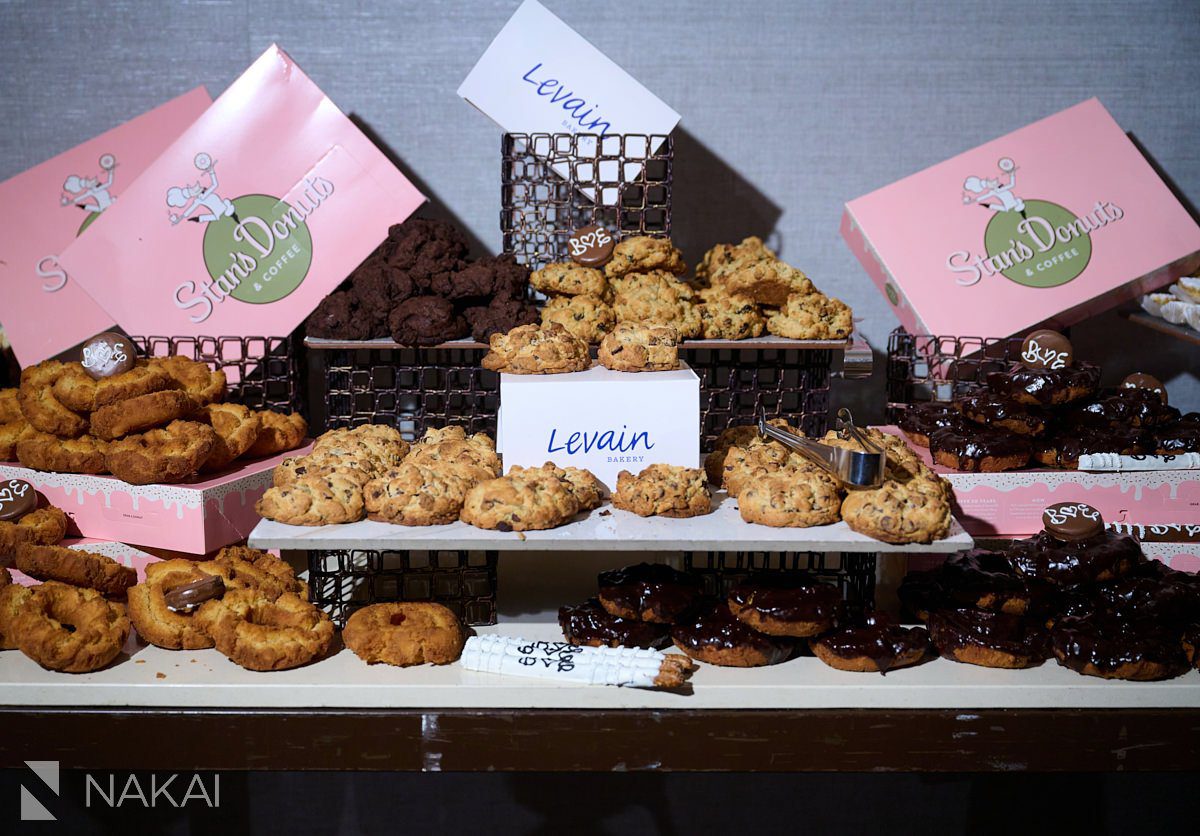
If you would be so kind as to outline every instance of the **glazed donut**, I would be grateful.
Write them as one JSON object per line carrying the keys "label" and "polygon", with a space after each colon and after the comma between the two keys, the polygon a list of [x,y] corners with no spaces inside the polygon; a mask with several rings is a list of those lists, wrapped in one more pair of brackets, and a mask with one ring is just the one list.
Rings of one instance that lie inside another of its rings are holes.
{"label": "glazed donut", "polygon": [[399,602],[369,605],[354,612],[343,629],[343,639],[347,647],[369,665],[380,662],[401,667],[429,663],[440,665],[454,662],[459,658],[466,638],[464,629],[454,613],[441,604],[420,602]]}
{"label": "glazed donut", "polygon": [[837,588],[806,576],[796,576],[782,571],[755,575],[735,585],[728,594],[728,608],[733,615],[757,631],[770,635],[800,637],[811,637],[830,630],[842,602],[841,593]]}
{"label": "glazed donut", "polygon": [[164,390],[135,397],[99,408],[91,416],[93,434],[102,439],[110,441],[128,435],[152,429],[184,417],[195,410],[196,404],[187,393],[177,390]]}
{"label": "glazed donut", "polygon": [[848,627],[810,640],[809,645],[815,656],[829,666],[839,670],[858,672],[877,672],[884,674],[891,670],[916,664],[929,657],[930,640],[927,630],[921,627],[906,628],[893,622],[884,614],[872,612],[865,615],[861,625]]}
{"label": "glazed donut", "polygon": [[223,371],[211,369],[207,364],[176,355],[176,356],[150,358],[146,363],[152,368],[164,372],[173,379],[174,385],[188,394],[197,405],[202,406],[224,400],[227,379]]}
{"label": "glazed donut", "polygon": [[87,431],[88,423],[84,417],[69,409],[56,398],[53,392],[53,385],[70,370],[67,364],[52,359],[22,370],[18,401],[23,416],[36,430],[62,437],[76,437]]}
{"label": "glazed donut", "polygon": [[17,547],[15,566],[26,575],[37,579],[57,581],[75,586],[93,589],[105,595],[122,596],[137,580],[136,571],[121,564],[112,558],[104,555],[52,545],[45,546],[23,543]]}
{"label": "glazed donut", "polygon": [[17,614],[13,628],[19,649],[43,667],[52,670],[75,673],[95,671],[108,665],[120,652],[129,634],[130,624],[123,605],[106,600],[99,592],[52,581],[48,581],[32,589],[29,599]]}
{"label": "glazed donut", "polygon": [[17,458],[23,466],[42,471],[64,473],[101,474],[108,472],[104,457],[109,443],[88,435],[67,439],[44,433],[32,431],[17,441],[15,450]]}
{"label": "glazed donut", "polygon": [[11,576],[5,568],[0,575],[9,579],[5,585],[0,585],[0,650],[11,650],[18,649],[18,644],[16,638],[16,619],[28,602],[31,596],[31,588],[11,583]]}
{"label": "glazed donut", "polygon": [[215,432],[215,443],[212,451],[200,469],[206,472],[214,472],[225,468],[248,451],[256,441],[261,425],[261,418],[243,405],[224,403],[205,405],[190,417],[194,420],[209,425]]}
{"label": "glazed donut", "polygon": [[68,364],[66,372],[54,383],[53,392],[60,402],[71,410],[79,412],[91,412],[101,407],[121,401],[173,387],[173,380],[164,371],[154,368],[144,362],[140,362],[128,371],[108,377],[94,379],[77,363]]}
{"label": "glazed donut", "polygon": [[17,456],[16,452],[17,444],[23,439],[39,433],[21,417],[5,423],[0,423],[0,461],[14,461]]}
{"label": "glazed donut", "polygon": [[564,606],[559,608],[558,619],[566,641],[574,645],[600,647],[661,648],[669,642],[669,625],[626,619],[611,615],[601,605],[598,600],[593,598],[577,606]]}
{"label": "glazed donut", "polygon": [[671,638],[676,647],[696,660],[719,666],[750,667],[769,665],[784,661],[790,655],[791,646],[788,640],[761,634],[733,616],[725,601],[717,601],[697,608],[671,628]]}
{"label": "glazed donut", "polygon": [[1081,617],[1067,616],[1056,621],[1051,631],[1052,651],[1060,664],[1083,675],[1112,679],[1151,681],[1173,678],[1186,672],[1190,666],[1181,637],[1181,630],[1161,621],[1146,618],[1128,619],[1107,618],[1100,612]]}
{"label": "glazed donut", "polygon": [[13,555],[19,545],[27,543],[44,546],[54,545],[61,541],[66,534],[68,523],[65,513],[56,507],[48,505],[37,509],[13,521],[0,521],[0,559],[7,558]]}
{"label": "glazed donut", "polygon": [[173,559],[149,564],[146,568],[146,580],[128,590],[128,615],[136,632],[146,641],[156,646],[171,649],[201,649],[214,647],[213,640],[193,621],[193,614],[173,611],[167,607],[163,594],[173,589],[218,573],[213,562],[195,562],[183,559]]}
{"label": "glazed donut", "polygon": [[930,613],[928,624],[932,642],[942,656],[959,662],[987,667],[1015,669],[1039,666],[1047,656],[1047,636],[1041,627],[1032,620],[1002,613],[968,609],[941,610]]}
{"label": "glazed donut", "polygon": [[130,484],[171,483],[183,481],[196,473],[208,457],[216,443],[216,433],[210,426],[194,422],[174,421],[163,429],[153,429],[139,435],[128,436],[110,444],[105,457],[105,463],[112,474]]}
{"label": "glazed donut", "polygon": [[697,576],[678,571],[665,564],[641,563],[620,569],[601,572],[598,577],[599,600],[606,611],[619,618],[670,624],[696,603],[702,592],[702,584]]}
{"label": "glazed donut", "polygon": [[231,589],[222,598],[205,601],[193,616],[194,622],[213,640],[217,650],[243,668],[260,671],[285,670],[306,664],[328,651],[335,629],[329,616],[295,594],[287,593],[270,602],[258,592],[250,589]]}
{"label": "glazed donut", "polygon": [[248,458],[259,458],[271,456],[297,448],[302,444],[308,430],[307,421],[297,413],[286,414],[267,410],[256,413],[260,420],[260,430],[255,442],[244,455]]}

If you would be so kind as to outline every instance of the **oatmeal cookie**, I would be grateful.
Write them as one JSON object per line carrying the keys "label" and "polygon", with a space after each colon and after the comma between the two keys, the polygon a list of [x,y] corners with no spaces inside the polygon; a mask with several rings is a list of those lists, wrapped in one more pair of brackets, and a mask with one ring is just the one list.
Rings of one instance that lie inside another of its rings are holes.
{"label": "oatmeal cookie", "polygon": [[70,365],[54,360],[48,360],[23,370],[17,398],[24,419],[38,431],[62,437],[76,437],[87,431],[88,423],[83,416],[69,409],[58,400],[53,391],[54,384],[68,372]]}
{"label": "oatmeal cookie", "polygon": [[670,283],[644,282],[626,285],[617,295],[613,307],[618,322],[631,321],[670,325],[676,329],[682,338],[694,338],[702,333],[703,326],[699,308],[695,302],[695,292],[683,282],[674,281]]}
{"label": "oatmeal cookie", "polygon": [[791,295],[803,296],[816,294],[816,290],[810,279],[801,271],[777,259],[766,259],[742,264],[731,269],[717,285],[731,295],[746,295],[760,304],[776,307],[783,307]]}
{"label": "oatmeal cookie", "polygon": [[573,335],[589,344],[599,343],[607,333],[613,330],[616,320],[613,308],[599,297],[584,295],[552,297],[548,300],[541,311],[541,320],[542,324],[557,323]]}
{"label": "oatmeal cookie", "polygon": [[936,480],[921,476],[903,483],[888,479],[880,488],[849,491],[842,504],[841,515],[852,530],[870,537],[893,544],[928,543],[946,536],[950,525],[951,509],[944,489]]}
{"label": "oatmeal cookie", "polygon": [[256,512],[264,518],[287,524],[309,526],[355,522],[362,519],[366,513],[362,486],[340,474],[332,473],[322,476],[305,476],[286,486],[269,488],[256,503]]}
{"label": "oatmeal cookie", "polygon": [[846,304],[837,299],[817,293],[805,295],[793,295],[788,297],[783,308],[770,314],[767,321],[767,329],[771,334],[792,339],[842,339],[848,337],[853,331],[852,311]]}
{"label": "oatmeal cookie", "polygon": [[772,527],[807,527],[832,524],[840,519],[841,493],[829,480],[815,474],[791,473],[769,476],[756,480],[737,495],[739,512],[744,521]]}
{"label": "oatmeal cookie", "polygon": [[428,663],[441,665],[455,662],[461,654],[467,632],[453,612],[441,604],[420,602],[399,602],[370,605],[354,611],[343,629],[343,639],[347,647],[368,664],[383,663],[402,667]]}
{"label": "oatmeal cookie", "polygon": [[696,276],[701,282],[716,286],[722,283],[727,276],[754,263],[765,260],[772,261],[777,259],[776,254],[765,245],[761,238],[753,235],[744,239],[738,244],[718,244],[705,253],[701,262],[696,269]]}
{"label": "oatmeal cookie", "polygon": [[549,374],[582,371],[590,366],[591,360],[587,344],[556,323],[539,327],[535,325],[520,326],[505,334],[494,334],[490,339],[490,350],[482,361],[483,368],[499,372],[515,374]]}
{"label": "oatmeal cookie", "polygon": [[155,428],[187,416],[195,410],[197,404],[186,392],[178,390],[165,390],[132,398],[102,407],[91,415],[91,432],[98,438],[108,441]]}
{"label": "oatmeal cookie", "polygon": [[24,466],[43,471],[65,473],[102,474],[108,472],[104,457],[109,443],[89,435],[66,439],[43,433],[32,431],[23,436],[16,444],[16,457]]}
{"label": "oatmeal cookie", "polygon": [[207,425],[186,421],[174,421],[164,428],[150,430],[142,434],[129,436],[109,444],[105,456],[105,464],[112,474],[131,484],[171,483],[180,482],[196,474],[211,453],[216,443],[216,432]]}
{"label": "oatmeal cookie", "polygon": [[29,598],[15,618],[12,631],[22,652],[46,669],[75,673],[89,672],[103,668],[116,658],[128,638],[130,624],[123,605],[107,601],[99,592],[50,581],[32,589]]}
{"label": "oatmeal cookie", "polygon": [[53,580],[79,587],[89,588],[110,596],[122,596],[137,580],[136,571],[105,555],[53,545],[38,545],[31,543],[23,543],[17,546],[15,565],[22,572],[31,577],[41,580]]}
{"label": "oatmeal cookie", "polygon": [[612,259],[605,265],[605,275],[609,278],[623,276],[629,273],[642,273],[652,270],[664,270],[676,275],[683,274],[687,269],[680,252],[669,239],[644,236],[623,239],[614,247]]}
{"label": "oatmeal cookie", "polygon": [[741,294],[710,293],[703,294],[703,301],[699,308],[703,338],[710,339],[740,340],[762,336],[766,327],[766,321],[759,306],[751,297]]}
{"label": "oatmeal cookie", "polygon": [[567,296],[578,296],[585,295],[599,298],[605,294],[608,286],[604,273],[599,269],[580,266],[570,262],[564,263],[552,263],[530,275],[530,284],[536,289],[547,294]]}
{"label": "oatmeal cookie", "polygon": [[[12,421],[0,424],[0,461],[11,461],[16,460],[16,449],[18,442],[23,439],[39,435],[44,435],[35,430],[21,417]],[[53,438],[57,437],[47,436]]]}
{"label": "oatmeal cookie", "polygon": [[288,592],[271,601],[250,589],[228,590],[221,598],[204,602],[193,617],[194,621],[213,641],[217,650],[237,664],[249,670],[268,671],[291,669],[308,663],[327,652],[334,636],[334,627],[328,615],[297,595]]}
{"label": "oatmeal cookie", "polygon": [[308,431],[308,424],[299,413],[283,413],[267,410],[256,412],[260,422],[259,432],[254,442],[244,455],[245,458],[260,458],[272,456],[297,448],[302,444]]}
{"label": "oatmeal cookie", "polygon": [[569,522],[580,510],[580,504],[573,491],[555,474],[535,469],[529,469],[477,484],[467,494],[460,517],[462,521],[479,528],[508,532],[554,528]]}
{"label": "oatmeal cookie", "polygon": [[494,478],[494,474],[489,470],[476,465],[461,465],[451,468],[438,468],[417,463],[405,463],[368,482],[364,491],[366,511],[370,519],[403,525],[416,526],[447,524],[459,518],[468,490],[476,484]]}
{"label": "oatmeal cookie", "polygon": [[250,449],[258,437],[261,421],[258,414],[241,405],[224,403],[206,405],[192,415],[192,419],[211,426],[216,434],[214,448],[202,466],[204,472],[214,472],[226,468]]}
{"label": "oatmeal cookie", "polygon": [[186,392],[198,406],[222,401],[225,395],[227,380],[225,373],[220,370],[213,370],[205,363],[177,355],[175,356],[150,358],[146,364],[163,371],[172,378],[176,387]]}
{"label": "oatmeal cookie", "polygon": [[613,506],[644,517],[655,515],[678,518],[699,516],[710,513],[712,509],[710,495],[703,470],[663,464],[652,464],[635,476],[627,471],[621,471],[618,475],[617,487],[612,499]]}
{"label": "oatmeal cookie", "polygon": [[611,333],[604,337],[599,347],[598,358],[601,365],[613,370],[631,372],[675,370],[679,367],[678,348],[680,340],[678,331],[673,326],[639,322],[624,321],[616,325]]}

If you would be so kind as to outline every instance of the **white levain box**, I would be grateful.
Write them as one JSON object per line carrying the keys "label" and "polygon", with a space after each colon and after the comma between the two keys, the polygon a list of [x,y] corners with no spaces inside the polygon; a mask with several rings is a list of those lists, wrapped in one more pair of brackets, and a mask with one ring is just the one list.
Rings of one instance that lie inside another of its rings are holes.
{"label": "white levain box", "polygon": [[700,460],[699,378],[685,363],[676,371],[632,373],[614,371],[598,366],[582,372],[550,375],[501,375],[501,405],[497,443],[506,471],[513,465],[537,467],[550,460],[560,466],[586,467],[611,489],[621,469],[636,473],[654,462],[697,468]]}

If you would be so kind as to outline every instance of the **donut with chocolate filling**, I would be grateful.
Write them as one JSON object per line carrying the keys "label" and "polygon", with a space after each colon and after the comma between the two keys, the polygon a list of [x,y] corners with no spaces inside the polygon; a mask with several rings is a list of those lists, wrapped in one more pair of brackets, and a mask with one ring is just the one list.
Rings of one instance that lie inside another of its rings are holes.
{"label": "donut with chocolate filling", "polygon": [[1036,406],[1054,406],[1076,401],[1094,394],[1099,384],[1100,368],[1094,364],[1082,363],[1058,369],[1033,369],[1018,365],[1007,372],[991,373],[987,378],[987,388],[996,394],[1005,395],[1021,403]]}
{"label": "donut with chocolate filling", "polygon": [[1182,642],[1180,629],[1151,618],[1116,618],[1098,612],[1084,617],[1068,616],[1057,621],[1051,631],[1051,645],[1054,654],[1060,664],[1083,675],[1112,679],[1147,681],[1173,678],[1187,672],[1189,665]]}
{"label": "donut with chocolate filling", "polygon": [[935,462],[944,466],[967,472],[995,472],[1023,467],[1029,463],[1032,448],[1028,437],[1005,430],[972,423],[960,429],[946,428],[935,431],[930,437],[930,451]]}
{"label": "donut with chocolate filling", "polygon": [[620,618],[669,624],[695,604],[702,592],[700,579],[663,564],[642,563],[620,569],[601,572],[598,577],[599,601],[607,612]]}
{"label": "donut with chocolate filling", "polygon": [[733,615],[725,601],[716,599],[698,607],[671,628],[671,638],[676,647],[696,660],[719,666],[752,667],[770,665],[784,661],[791,653],[791,644],[786,640],[765,635],[753,629]]}
{"label": "donut with chocolate filling", "polygon": [[935,401],[909,404],[897,420],[897,425],[911,442],[919,446],[930,447],[930,437],[934,431],[945,428],[964,429],[967,423],[955,405]]}
{"label": "donut with chocolate filling", "polygon": [[841,592],[835,587],[804,576],[775,572],[755,575],[734,586],[728,594],[728,608],[734,616],[759,632],[776,636],[811,637],[827,631],[833,627],[835,618],[842,602]]}
{"label": "donut with chocolate filling", "polygon": [[1085,539],[1071,542],[1062,540],[1045,531],[1039,533],[1027,539],[1014,542],[1007,551],[1009,561],[1020,575],[1031,581],[1043,582],[1058,587],[1067,587],[1110,580],[1126,575],[1143,560],[1141,549],[1134,538],[1106,530]]}
{"label": "donut with chocolate filling", "polygon": [[661,648],[669,644],[669,627],[664,624],[632,620],[613,616],[600,605],[599,601],[593,598],[577,606],[564,606],[559,609],[558,620],[566,640],[574,645],[600,647]]}
{"label": "donut with chocolate filling", "polygon": [[1031,597],[1027,584],[1016,572],[1003,553],[985,550],[973,550],[950,557],[943,565],[930,570],[909,572],[901,582],[898,593],[901,603],[919,619],[925,621],[931,611],[943,609],[969,608],[1023,615],[1029,610]]}
{"label": "donut with chocolate filling", "polygon": [[932,642],[941,655],[954,661],[988,667],[1011,669],[1033,667],[1041,664],[1047,656],[1047,637],[1043,628],[1032,620],[1018,616],[972,609],[938,610],[930,614],[928,625]]}
{"label": "donut with chocolate filling", "polygon": [[1035,407],[1020,403],[1012,398],[985,392],[967,396],[955,402],[963,417],[976,423],[1022,435],[1033,436],[1042,434],[1046,429],[1047,423],[1045,414]]}
{"label": "donut with chocolate filling", "polygon": [[928,631],[922,627],[903,627],[882,613],[872,612],[867,614],[860,625],[850,626],[810,640],[809,645],[814,655],[827,665],[839,670],[858,672],[877,672],[884,674],[891,670],[916,664],[929,657],[930,641]]}

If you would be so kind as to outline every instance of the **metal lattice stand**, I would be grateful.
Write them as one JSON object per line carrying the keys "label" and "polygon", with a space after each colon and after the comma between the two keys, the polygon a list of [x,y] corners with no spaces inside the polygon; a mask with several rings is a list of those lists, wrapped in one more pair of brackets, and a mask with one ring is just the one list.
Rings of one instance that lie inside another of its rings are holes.
{"label": "metal lattice stand", "polygon": [[906,404],[931,400],[946,401],[951,400],[984,383],[989,373],[1006,371],[1019,358],[1023,337],[987,338],[910,334],[902,327],[894,330],[889,336],[887,365],[888,419],[893,422]]}
{"label": "metal lattice stand", "polygon": [[207,364],[227,374],[229,400],[254,409],[270,409],[288,412],[306,412],[301,383],[299,339],[295,335],[288,337],[201,337],[131,336],[142,356],[163,356],[178,355]]}
{"label": "metal lattice stand", "polygon": [[670,135],[607,135],[558,133],[554,134],[505,134],[502,139],[501,192],[501,227],[505,251],[515,254],[518,260],[534,269],[566,258],[567,240],[574,229],[597,223],[623,237],[634,235],[670,235],[671,223],[673,145]]}
{"label": "metal lattice stand", "polygon": [[354,610],[372,603],[406,601],[433,601],[444,604],[469,625],[488,625],[496,623],[497,551],[435,550],[388,550],[342,549],[328,551],[308,550],[310,601],[327,611],[338,626],[343,626]]}

